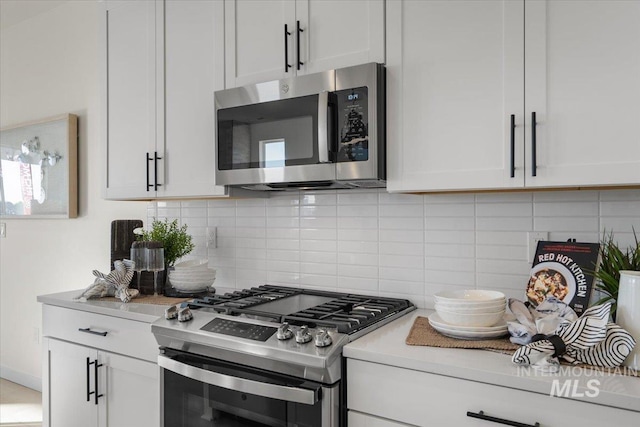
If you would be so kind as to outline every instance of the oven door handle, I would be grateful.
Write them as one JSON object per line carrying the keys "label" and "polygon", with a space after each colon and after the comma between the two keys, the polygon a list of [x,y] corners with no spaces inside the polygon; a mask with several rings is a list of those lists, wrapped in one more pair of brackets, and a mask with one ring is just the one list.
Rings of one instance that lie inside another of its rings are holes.
{"label": "oven door handle", "polygon": [[235,391],[291,402],[312,405],[318,402],[318,390],[311,390],[265,383],[227,375],[206,370],[183,363],[162,355],[158,355],[158,365],[163,368],[183,376],[197,381]]}

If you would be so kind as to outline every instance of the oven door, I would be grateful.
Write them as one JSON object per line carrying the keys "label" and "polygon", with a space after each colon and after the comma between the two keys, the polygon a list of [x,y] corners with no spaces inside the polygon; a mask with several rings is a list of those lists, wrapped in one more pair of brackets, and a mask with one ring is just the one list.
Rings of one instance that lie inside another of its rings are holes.
{"label": "oven door", "polygon": [[306,427],[338,427],[339,383],[328,386],[219,360],[165,348],[164,354],[159,356],[158,361],[161,371],[161,425],[165,427],[259,426]]}

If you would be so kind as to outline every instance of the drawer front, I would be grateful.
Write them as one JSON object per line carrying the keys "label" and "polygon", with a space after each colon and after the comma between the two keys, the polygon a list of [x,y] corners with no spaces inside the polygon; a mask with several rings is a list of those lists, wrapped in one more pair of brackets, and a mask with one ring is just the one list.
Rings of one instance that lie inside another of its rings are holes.
{"label": "drawer front", "polygon": [[351,427],[413,427],[411,425],[396,422],[353,411],[350,410],[348,413],[348,426]]}
{"label": "drawer front", "polygon": [[499,425],[494,422],[468,417],[467,411],[475,413],[483,411],[485,415],[534,426],[537,421],[541,427],[575,425],[601,427],[616,419],[616,426],[636,426],[640,413],[519,390],[406,369],[349,359],[347,373],[347,405],[349,409],[401,422],[422,426],[446,425],[465,426],[482,426]]}
{"label": "drawer front", "polygon": [[77,310],[48,305],[43,305],[43,335],[50,337],[145,360],[156,363],[159,352],[159,347],[151,331],[150,323],[141,322]]}

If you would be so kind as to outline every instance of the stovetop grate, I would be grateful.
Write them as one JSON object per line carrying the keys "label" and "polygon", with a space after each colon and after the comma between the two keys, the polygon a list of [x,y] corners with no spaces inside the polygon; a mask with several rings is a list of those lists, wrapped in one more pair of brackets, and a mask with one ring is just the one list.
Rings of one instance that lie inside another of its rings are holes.
{"label": "stovetop grate", "polygon": [[[195,309],[204,308],[220,313],[234,315],[259,316],[269,318],[276,322],[287,322],[293,325],[306,325],[310,327],[321,327],[336,328],[340,333],[352,334],[414,305],[407,300],[360,295],[267,285],[220,295],[214,295],[189,302],[188,306]],[[300,294],[332,298],[330,301],[289,314],[274,313],[261,309],[261,305],[267,303]]]}

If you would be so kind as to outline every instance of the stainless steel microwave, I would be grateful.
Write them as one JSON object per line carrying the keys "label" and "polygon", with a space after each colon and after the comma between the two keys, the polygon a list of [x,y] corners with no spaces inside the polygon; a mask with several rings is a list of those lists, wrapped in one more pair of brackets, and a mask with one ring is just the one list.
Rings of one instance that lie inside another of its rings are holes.
{"label": "stainless steel microwave", "polygon": [[281,190],[361,188],[386,187],[385,122],[385,68],[380,64],[368,64],[257,84],[215,92],[217,132],[216,139],[216,184],[256,190]]}

